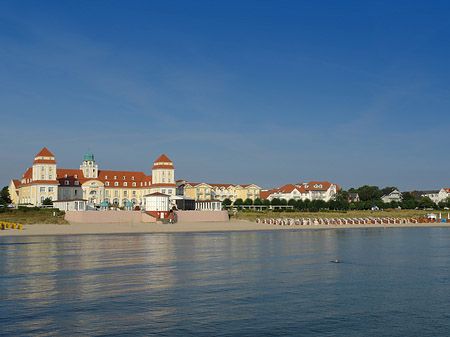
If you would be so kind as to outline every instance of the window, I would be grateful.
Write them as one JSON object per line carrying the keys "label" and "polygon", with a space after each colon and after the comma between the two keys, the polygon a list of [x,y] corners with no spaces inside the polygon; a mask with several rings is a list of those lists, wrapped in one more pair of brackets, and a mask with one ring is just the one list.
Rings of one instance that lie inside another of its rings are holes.
{"label": "window", "polygon": [[108,179],[108,176],[106,174],[105,179]]}
{"label": "window", "polygon": [[52,166],[49,167],[49,172],[52,172]]}
{"label": "window", "polygon": [[53,192],[54,188],[53,187],[49,187],[48,190],[48,192]]}
{"label": "window", "polygon": [[109,197],[109,190],[106,190],[105,192],[105,196],[108,197]]}
{"label": "window", "polygon": [[109,182],[106,182],[105,185],[108,186],[109,186]]}
{"label": "window", "polygon": [[44,174],[41,174],[41,180],[42,180],[46,179],[44,178]]}
{"label": "window", "polygon": [[40,192],[45,192],[45,187],[40,187]]}
{"label": "window", "polygon": [[75,173],[74,178],[78,178],[78,174],[77,176]]}
{"label": "window", "polygon": [[66,189],[64,191],[64,196],[68,197],[69,195],[69,191],[70,190]]}
{"label": "window", "polygon": [[123,176],[123,180],[127,179],[125,178],[127,177]]}
{"label": "window", "polygon": [[49,174],[49,179],[52,180],[52,174]]}
{"label": "window", "polygon": [[172,190],[170,189],[168,189],[167,192],[168,194],[172,194]]}
{"label": "window", "polygon": [[117,178],[117,176],[114,176],[114,180],[118,179]]}
{"label": "window", "polygon": [[75,185],[79,185],[79,181],[75,181]]}
{"label": "window", "polygon": [[165,182],[165,178],[163,176],[162,180],[163,184]]}
{"label": "window", "polygon": [[136,186],[136,183],[134,182],[133,181],[132,186]]}
{"label": "window", "polygon": [[65,185],[69,185],[69,181],[67,180],[63,183],[65,183]]}
{"label": "window", "polygon": [[132,176],[132,180],[134,180],[134,176]]}
{"label": "window", "polygon": [[126,187],[127,186],[127,182],[124,182],[123,185],[124,186]]}
{"label": "window", "polygon": [[114,196],[117,197],[119,196],[119,191],[115,190],[114,192]]}
{"label": "window", "polygon": [[66,178],[69,176],[66,174],[63,176]]}
{"label": "window", "polygon": [[116,182],[115,181],[114,186],[118,186],[118,182]]}
{"label": "window", "polygon": [[163,189],[161,190],[164,195],[166,192],[166,191],[167,190]]}
{"label": "window", "polygon": [[74,190],[74,196],[77,196],[78,194],[78,190]]}
{"label": "window", "polygon": [[124,197],[127,197],[127,191],[124,191],[123,194]]}
{"label": "window", "polygon": [[136,191],[133,191],[132,193],[133,197],[136,197]]}

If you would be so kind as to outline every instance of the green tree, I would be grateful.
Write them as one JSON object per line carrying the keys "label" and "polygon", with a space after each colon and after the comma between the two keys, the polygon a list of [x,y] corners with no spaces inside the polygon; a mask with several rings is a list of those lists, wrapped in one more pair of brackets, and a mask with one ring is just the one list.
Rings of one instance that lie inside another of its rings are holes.
{"label": "green tree", "polygon": [[294,199],[290,199],[287,204],[290,206],[294,206],[292,207],[295,208],[297,207],[297,201]]}
{"label": "green tree", "polygon": [[48,206],[53,204],[52,200],[49,198],[47,198],[42,201],[42,205],[44,205]]}
{"label": "green tree", "polygon": [[9,191],[9,187],[8,186],[4,186],[6,187],[3,187],[0,193],[0,204],[4,205],[6,204],[10,204],[11,202]]}
{"label": "green tree", "polygon": [[240,198],[239,198],[235,200],[234,204],[235,206],[239,206],[244,204],[243,200]]}
{"label": "green tree", "polygon": [[264,199],[262,202],[262,204],[266,206],[270,206],[271,205],[271,201],[267,199]]}
{"label": "green tree", "polygon": [[253,200],[249,198],[247,198],[244,202],[243,204],[246,205],[253,205]]}
{"label": "green tree", "polygon": [[364,202],[379,200],[381,196],[381,192],[377,186],[371,186],[365,185],[361,187],[359,187],[356,191],[357,194],[358,192],[361,201],[366,201]]}
{"label": "green tree", "polygon": [[436,204],[428,197],[426,196],[422,198],[421,199],[419,203],[419,207],[422,208],[436,208]]}
{"label": "green tree", "polygon": [[278,198],[273,198],[271,201],[271,205],[274,206],[280,206],[281,204],[281,200]]}
{"label": "green tree", "polygon": [[256,198],[253,203],[253,204],[258,206],[261,205],[262,205],[262,203],[261,199],[257,198]]}
{"label": "green tree", "polygon": [[222,201],[222,205],[225,207],[229,206],[233,203],[232,202],[229,198],[227,198]]}

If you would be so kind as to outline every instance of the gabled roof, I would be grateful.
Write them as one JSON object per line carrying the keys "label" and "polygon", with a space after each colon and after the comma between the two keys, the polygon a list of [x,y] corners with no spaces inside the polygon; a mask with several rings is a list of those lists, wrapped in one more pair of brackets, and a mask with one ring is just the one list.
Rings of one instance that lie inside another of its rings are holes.
{"label": "gabled roof", "polygon": [[266,199],[275,191],[271,190],[266,190],[268,191],[260,191],[260,199]]}
{"label": "gabled roof", "polygon": [[39,156],[46,157],[54,157],[54,155],[45,147],[34,157],[41,157]]}
{"label": "gabled roof", "polygon": [[172,163],[172,161],[164,154],[163,154],[153,163],[166,162]]}
{"label": "gabled roof", "polygon": [[15,179],[12,180],[12,181],[16,189],[17,188],[21,185],[21,182],[19,180]]}

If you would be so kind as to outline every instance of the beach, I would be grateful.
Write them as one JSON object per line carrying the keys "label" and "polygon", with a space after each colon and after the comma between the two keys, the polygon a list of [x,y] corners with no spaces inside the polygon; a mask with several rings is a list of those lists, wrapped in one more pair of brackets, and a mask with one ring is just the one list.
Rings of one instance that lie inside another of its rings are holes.
{"label": "beach", "polygon": [[63,235],[104,234],[146,233],[162,233],[203,232],[240,231],[292,230],[312,230],[362,228],[379,228],[412,227],[449,227],[450,224],[442,223],[388,224],[389,225],[377,224],[356,225],[352,224],[328,225],[323,224],[317,225],[298,225],[284,226],[252,222],[245,220],[233,220],[228,222],[187,222],[172,224],[148,223],[126,223],[120,224],[116,223],[92,224],[88,223],[54,224],[43,224],[23,225],[23,230],[9,229],[0,231],[0,237],[13,236]]}

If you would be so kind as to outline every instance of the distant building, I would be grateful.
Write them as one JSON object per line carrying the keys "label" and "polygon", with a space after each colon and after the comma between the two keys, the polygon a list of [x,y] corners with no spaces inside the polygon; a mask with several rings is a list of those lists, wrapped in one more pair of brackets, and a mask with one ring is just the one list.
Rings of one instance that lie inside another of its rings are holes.
{"label": "distant building", "polygon": [[233,202],[240,198],[243,200],[249,199],[254,200],[260,197],[261,188],[258,186],[253,184],[245,185],[223,184],[209,183],[192,183],[187,181],[179,180],[177,183],[177,193],[194,199],[195,200],[217,200],[222,201],[228,198]]}
{"label": "distant building", "polygon": [[440,201],[439,198],[439,192],[438,190],[435,190],[431,191],[424,191],[420,194],[420,198],[426,197],[430,198],[433,202],[438,203]]}
{"label": "distant building", "polygon": [[349,193],[348,200],[348,202],[359,202],[360,200],[359,194],[357,193]]}
{"label": "distant building", "polygon": [[384,203],[389,203],[394,201],[397,202],[401,202],[403,198],[401,192],[398,191],[398,190],[394,190],[389,193],[382,196],[381,198]]}
{"label": "distant building", "polygon": [[335,198],[336,194],[340,189],[339,185],[325,181],[324,182],[318,181],[312,181],[308,183],[299,183],[295,185],[291,184],[284,185],[283,187],[277,188],[270,190],[265,191],[261,191],[261,199],[271,200],[275,198],[287,200],[293,199],[296,200],[319,200],[328,201]]}
{"label": "distant building", "polygon": [[45,146],[35,157],[31,168],[27,169],[20,181],[12,180],[9,187],[15,204],[28,204],[39,206],[47,198],[54,200],[63,200],[84,199],[91,205],[98,205],[103,202],[124,206],[131,204],[136,205],[144,205],[144,196],[148,194],[159,193],[170,195],[176,195],[176,188],[173,163],[168,157],[163,154],[155,161],[152,170],[152,175],[147,175],[142,172],[130,171],[119,171],[101,170],[96,163],[92,153],[86,154],[79,169],[58,169],[54,156]]}
{"label": "distant building", "polygon": [[443,188],[439,191],[438,196],[438,202],[444,201],[446,199],[450,197],[450,188]]}

